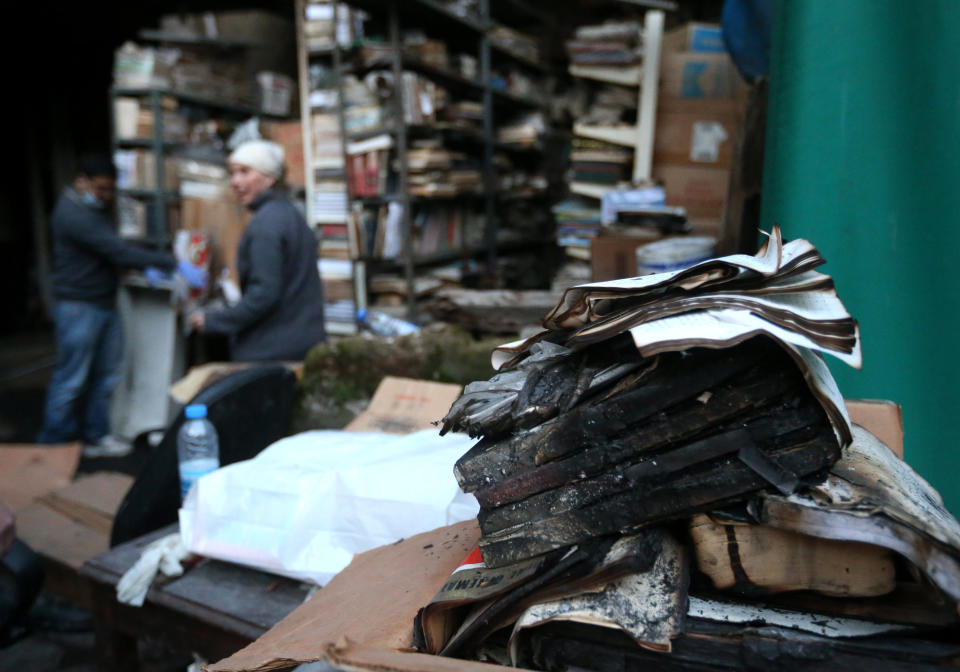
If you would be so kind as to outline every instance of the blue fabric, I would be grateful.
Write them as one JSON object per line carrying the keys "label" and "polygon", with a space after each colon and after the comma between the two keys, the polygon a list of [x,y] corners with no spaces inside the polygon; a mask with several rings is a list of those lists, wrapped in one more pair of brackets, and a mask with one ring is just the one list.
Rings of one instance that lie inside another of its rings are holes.
{"label": "blue fabric", "polygon": [[38,443],[58,443],[81,439],[93,445],[110,432],[109,411],[111,395],[120,378],[123,351],[121,323],[117,310],[86,301],[58,301],[54,309],[55,332],[58,348],[56,365],[47,394],[43,429],[38,437]]}
{"label": "blue fabric", "polygon": [[743,77],[750,82],[769,73],[772,12],[773,0],[726,0],[722,12],[722,22],[724,38],[729,52],[735,64]]}

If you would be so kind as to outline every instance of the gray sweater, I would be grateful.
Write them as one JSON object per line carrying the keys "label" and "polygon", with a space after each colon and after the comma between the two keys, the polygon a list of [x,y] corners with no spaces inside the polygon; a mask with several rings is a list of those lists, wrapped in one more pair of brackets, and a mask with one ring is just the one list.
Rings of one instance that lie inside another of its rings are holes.
{"label": "gray sweater", "polygon": [[90,302],[108,309],[114,305],[117,286],[118,270],[122,268],[144,268],[151,265],[168,271],[175,266],[175,259],[171,254],[143,249],[123,240],[116,234],[110,211],[106,208],[85,204],[73,189],[68,188],[59,197],[51,216],[53,258],[52,263],[52,288],[55,299]]}
{"label": "gray sweater", "polygon": [[323,295],[317,262],[317,239],[293,203],[281,192],[275,189],[260,194],[251,205],[254,215],[245,230],[238,245],[237,266],[243,298],[234,306],[206,314],[205,327],[208,332],[228,334],[231,338],[233,359],[239,361],[301,360],[312,346],[326,339],[323,309]]}

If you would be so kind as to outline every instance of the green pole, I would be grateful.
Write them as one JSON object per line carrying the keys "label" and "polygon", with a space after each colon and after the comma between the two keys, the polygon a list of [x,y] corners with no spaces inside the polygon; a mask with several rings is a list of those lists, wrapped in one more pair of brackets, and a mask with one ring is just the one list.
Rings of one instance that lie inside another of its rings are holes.
{"label": "green pole", "polygon": [[864,367],[858,372],[834,360],[829,364],[845,397],[891,399],[903,405],[906,461],[940,491],[950,510],[960,514],[960,338],[960,284],[954,273],[960,254],[960,0],[780,0],[775,2],[762,220],[766,227],[780,222],[786,237],[807,237],[821,250],[828,262],[823,270],[834,277],[840,296],[861,327]]}

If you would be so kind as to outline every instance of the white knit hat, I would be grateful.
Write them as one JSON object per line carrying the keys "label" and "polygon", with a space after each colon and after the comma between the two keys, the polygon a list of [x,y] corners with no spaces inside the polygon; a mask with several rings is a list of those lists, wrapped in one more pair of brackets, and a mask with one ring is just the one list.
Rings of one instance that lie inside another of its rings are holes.
{"label": "white knit hat", "polygon": [[279,180],[283,175],[285,163],[285,153],[282,146],[274,142],[263,140],[249,140],[238,146],[229,157],[229,162],[244,165]]}

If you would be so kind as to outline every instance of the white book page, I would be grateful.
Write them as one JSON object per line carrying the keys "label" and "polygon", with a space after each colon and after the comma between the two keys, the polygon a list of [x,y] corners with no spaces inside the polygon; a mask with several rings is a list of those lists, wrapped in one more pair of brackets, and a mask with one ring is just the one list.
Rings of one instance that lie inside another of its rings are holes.
{"label": "white book page", "polygon": [[766,333],[784,342],[822,352],[827,352],[857,369],[862,364],[858,337],[854,353],[837,352],[825,348],[798,333],[782,328],[743,310],[726,309],[691,312],[656,320],[631,328],[630,332],[636,346],[641,352],[654,350],[654,346],[676,343],[678,347],[669,349],[685,349],[691,340],[711,342],[729,342],[745,338],[754,333]]}
{"label": "white book page", "polygon": [[822,358],[807,348],[796,347],[790,346],[792,351],[798,355],[805,365],[807,370],[805,377],[810,385],[820,392],[819,396],[826,399],[829,403],[835,407],[839,416],[845,422],[848,435],[852,435],[852,424],[842,395],[829,369]]}
{"label": "white book page", "polygon": [[787,311],[807,320],[820,321],[850,319],[850,316],[834,290],[821,290],[758,296],[745,296],[737,293],[704,295],[704,299],[722,298],[747,302],[758,305],[759,309],[766,308]]}

